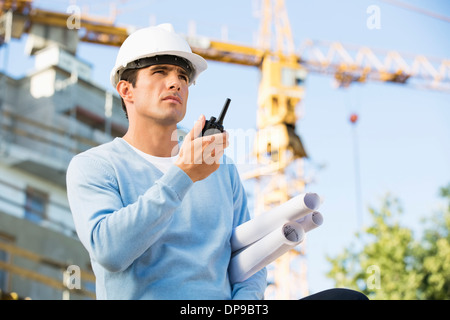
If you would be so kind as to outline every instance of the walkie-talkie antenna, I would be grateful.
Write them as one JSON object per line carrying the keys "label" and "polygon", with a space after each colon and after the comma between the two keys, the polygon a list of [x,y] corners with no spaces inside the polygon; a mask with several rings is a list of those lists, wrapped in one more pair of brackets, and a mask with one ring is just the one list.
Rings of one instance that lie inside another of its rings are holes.
{"label": "walkie-talkie antenna", "polygon": [[230,103],[231,101],[231,99],[227,98],[223,108],[217,122],[218,124],[222,125],[227,111]]}
{"label": "walkie-talkie antenna", "polygon": [[205,121],[205,124],[202,130],[202,136],[215,134],[224,131],[223,122],[224,119],[229,105],[231,101],[231,99],[227,98],[227,99],[224,106],[223,107],[218,120],[216,120],[216,118],[212,116],[210,119]]}

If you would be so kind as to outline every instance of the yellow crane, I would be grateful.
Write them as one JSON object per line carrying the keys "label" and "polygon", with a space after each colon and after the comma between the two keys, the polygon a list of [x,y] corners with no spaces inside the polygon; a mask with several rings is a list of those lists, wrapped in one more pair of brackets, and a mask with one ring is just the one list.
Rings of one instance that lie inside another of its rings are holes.
{"label": "yellow crane", "polygon": [[[354,48],[344,47],[340,42],[328,43],[307,41],[295,52],[291,29],[284,0],[262,0],[262,15],[260,31],[260,45],[256,47],[219,41],[200,36],[186,37],[193,51],[210,60],[259,68],[262,75],[259,86],[257,116],[257,134],[253,152],[259,165],[257,169],[244,175],[243,179],[256,179],[256,201],[255,214],[265,211],[304,191],[305,185],[303,174],[303,159],[307,156],[300,138],[295,131],[298,118],[296,107],[301,101],[304,95],[303,83],[308,72],[322,73],[334,76],[338,86],[348,86],[354,82],[378,81],[406,85],[410,84],[433,90],[441,90],[450,92],[450,60],[433,60],[423,56],[405,57],[394,51],[388,52],[376,52],[368,48]],[[19,38],[25,33],[32,33],[35,28],[60,28],[64,35],[62,42],[70,35],[76,35],[78,41],[119,47],[128,35],[128,28],[116,26],[111,19],[92,18],[85,15],[55,12],[33,8],[33,0],[2,0],[0,4],[0,39]],[[274,298],[281,299],[289,299],[296,296],[296,289],[303,296],[308,294],[304,245],[302,251],[293,250],[276,261],[271,286]],[[297,277],[298,281],[291,281],[292,277]],[[298,265],[293,267],[294,259]],[[67,49],[74,52],[74,48]],[[294,282],[296,288],[291,287]]]}

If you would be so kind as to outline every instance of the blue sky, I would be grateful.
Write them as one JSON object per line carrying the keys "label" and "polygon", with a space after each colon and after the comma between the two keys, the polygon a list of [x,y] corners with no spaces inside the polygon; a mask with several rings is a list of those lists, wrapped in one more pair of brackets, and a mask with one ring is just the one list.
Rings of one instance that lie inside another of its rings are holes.
{"label": "blue sky", "polygon": [[[324,216],[324,225],[308,234],[307,251],[308,277],[311,293],[328,288],[334,284],[324,275],[330,267],[324,256],[335,256],[354,241],[354,233],[359,229],[355,187],[355,169],[353,143],[353,128],[349,121],[350,114],[356,112],[359,116],[356,132],[359,149],[362,213],[362,221],[366,225],[370,222],[367,207],[380,208],[383,196],[390,193],[400,199],[404,209],[401,222],[419,232],[421,228],[420,219],[438,210],[443,205],[438,196],[438,189],[450,183],[450,94],[385,83],[370,83],[353,85],[345,90],[332,87],[332,77],[310,73],[305,82],[306,95],[301,106],[305,115],[297,122],[297,132],[301,137],[310,156],[306,163],[306,175],[314,181],[307,186],[307,191],[319,193],[325,200],[320,210]],[[393,5],[389,1],[371,0],[321,0],[315,1],[285,0],[297,49],[307,39],[331,41],[383,50],[394,50],[406,55],[420,55],[450,59],[450,23]],[[116,1],[122,12],[117,18],[117,24],[144,27],[151,21],[158,23],[171,22],[179,33],[187,33],[190,22],[195,20],[196,34],[221,39],[225,26],[230,42],[253,45],[258,34],[259,22],[254,1],[231,0],[227,1],[173,0],[133,1]],[[181,124],[190,128],[201,112],[209,117],[218,113],[226,97],[233,99],[225,123],[227,129],[255,129],[259,72],[256,68],[209,62],[209,69],[199,78],[196,86],[191,87],[187,117]],[[118,49],[81,43],[77,54],[94,65],[93,80],[110,90],[109,73],[113,66]],[[25,38],[13,41],[10,47],[11,52],[7,71],[16,78],[33,68],[33,60],[23,54]],[[403,0],[409,4],[450,18],[450,2],[445,0]],[[370,30],[365,23],[370,15],[365,12],[371,4],[380,7],[380,29]],[[70,1],[40,0],[36,5],[66,12]],[[104,15],[108,13],[107,1],[97,1],[90,10],[92,14]],[[91,2],[77,1],[80,6]],[[3,48],[0,55],[3,61]]]}

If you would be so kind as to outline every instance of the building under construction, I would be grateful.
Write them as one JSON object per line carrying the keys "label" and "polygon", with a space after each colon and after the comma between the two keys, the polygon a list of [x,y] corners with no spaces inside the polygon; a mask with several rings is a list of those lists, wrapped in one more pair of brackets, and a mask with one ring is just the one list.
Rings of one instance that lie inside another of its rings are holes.
{"label": "building under construction", "polygon": [[[65,173],[69,162],[75,154],[124,134],[127,124],[118,98],[92,82],[90,77],[91,67],[89,63],[79,60],[68,48],[54,40],[51,32],[46,40],[37,33],[30,35],[28,43],[35,57],[35,66],[33,71],[21,79],[14,79],[5,74],[1,73],[0,128],[0,288],[4,297],[16,293],[18,297],[39,299],[88,298],[94,297],[94,278],[91,271],[88,254],[77,238],[66,196]],[[79,266],[82,282],[81,289],[68,291],[67,287],[71,274],[68,266]],[[35,48],[40,41],[48,41],[44,47]]]}

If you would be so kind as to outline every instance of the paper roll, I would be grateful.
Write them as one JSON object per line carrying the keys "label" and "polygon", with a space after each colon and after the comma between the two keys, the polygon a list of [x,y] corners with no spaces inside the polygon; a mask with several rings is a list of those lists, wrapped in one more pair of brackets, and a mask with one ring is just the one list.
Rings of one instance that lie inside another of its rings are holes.
{"label": "paper roll", "polygon": [[317,211],[313,211],[315,212],[310,213],[303,218],[296,220],[297,223],[301,224],[305,232],[308,232],[318,227],[323,224],[323,217],[321,213]]}
{"label": "paper roll", "polygon": [[244,281],[254,274],[279,257],[302,242],[305,236],[305,232],[300,224],[296,222],[288,222],[281,227],[277,228],[266,236],[241,251],[231,258],[229,269],[229,274],[231,283],[235,283]]}
{"label": "paper roll", "polygon": [[317,209],[320,204],[320,197],[315,193],[303,193],[272,209],[236,227],[231,238],[232,252],[236,251],[249,245],[265,236],[288,221],[295,221],[302,218]]}

